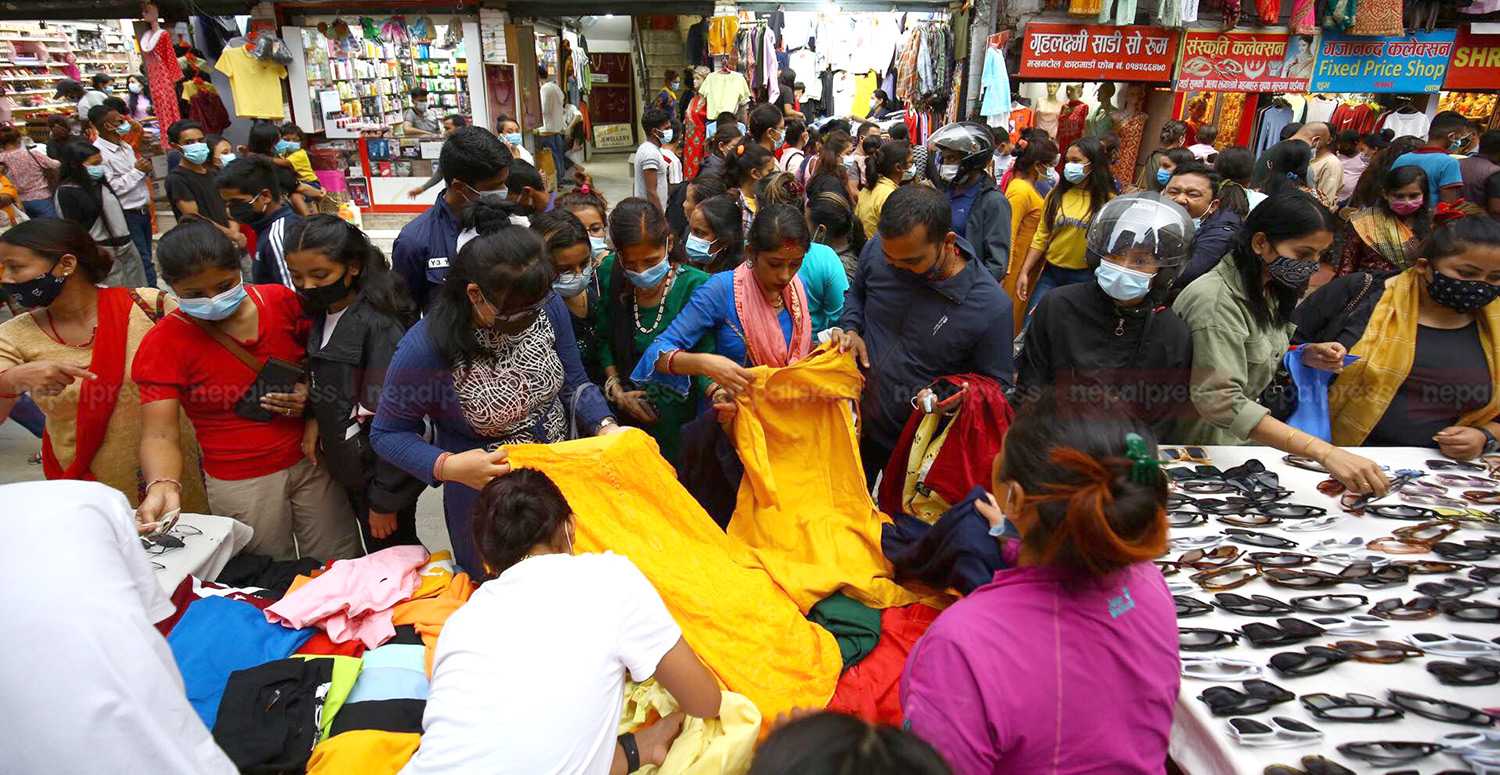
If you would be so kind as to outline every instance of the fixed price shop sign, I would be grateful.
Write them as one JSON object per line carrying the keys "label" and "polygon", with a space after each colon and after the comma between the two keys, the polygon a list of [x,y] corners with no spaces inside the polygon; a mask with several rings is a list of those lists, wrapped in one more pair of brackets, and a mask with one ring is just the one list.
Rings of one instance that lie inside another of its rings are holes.
{"label": "fixed price shop sign", "polygon": [[1062,81],[1133,81],[1170,82],[1180,32],[1161,27],[1138,25],[1115,26],[1033,22],[1026,25],[1023,37],[1023,48],[1018,77]]}
{"label": "fixed price shop sign", "polygon": [[1435,93],[1441,89],[1455,45],[1456,29],[1443,29],[1397,37],[1354,37],[1330,34],[1321,38],[1311,89],[1316,92],[1413,93]]}

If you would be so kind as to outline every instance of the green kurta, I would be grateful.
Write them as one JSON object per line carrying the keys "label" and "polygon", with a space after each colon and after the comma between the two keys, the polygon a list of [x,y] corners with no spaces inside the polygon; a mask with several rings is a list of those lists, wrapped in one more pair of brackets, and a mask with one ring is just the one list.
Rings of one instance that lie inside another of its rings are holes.
{"label": "green kurta", "polygon": [[[600,299],[594,307],[600,368],[615,366],[627,390],[638,389],[627,378],[652,342],[669,327],[697,289],[709,279],[709,274],[685,264],[677,266],[672,286],[659,306],[640,308],[639,316],[642,325],[651,327],[649,333],[644,333],[636,326],[631,304],[625,305],[618,321],[611,314],[609,301],[613,292],[612,277],[616,257],[611,253],[599,266]],[[675,465],[679,454],[682,427],[696,417],[702,395],[703,381],[695,379],[688,395],[683,397],[659,385],[649,384],[643,387],[658,416],[656,423],[640,424],[622,411],[616,413],[620,423],[645,429],[657,442],[664,458]],[[631,349],[629,362],[617,363],[612,345],[616,325],[626,327],[631,333]],[[713,352],[712,338],[706,335],[692,350],[696,352]]]}

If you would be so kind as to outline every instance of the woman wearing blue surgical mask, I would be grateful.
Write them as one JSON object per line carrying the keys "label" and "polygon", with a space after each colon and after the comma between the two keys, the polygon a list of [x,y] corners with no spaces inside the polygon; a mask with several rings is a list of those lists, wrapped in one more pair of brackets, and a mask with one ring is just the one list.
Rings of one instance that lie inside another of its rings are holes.
{"label": "woman wearing blue surgical mask", "polygon": [[560,207],[531,217],[531,229],[541,235],[556,274],[552,288],[566,301],[581,360],[592,381],[602,382],[604,378],[597,351],[599,342],[595,327],[594,312],[597,308],[600,290],[596,259],[588,232],[580,219],[566,209]]}
{"label": "woman wearing blue surgical mask", "polygon": [[347,496],[325,469],[303,453],[307,389],[305,378],[290,392],[268,392],[257,401],[247,395],[263,371],[282,384],[284,370],[301,368],[306,357],[307,320],[296,292],[280,285],[245,285],[240,272],[239,249],[211,224],[194,218],[162,236],[157,251],[164,281],[170,286],[180,308],[164,318],[142,340],[131,370],[141,389],[142,416],[141,465],[146,491],[137,515],[142,523],[154,523],[180,507],[181,481],[187,472],[179,439],[179,413],[185,413],[202,447],[206,488],[213,514],[233,517],[255,529],[246,551],[282,560],[305,556],[323,560],[354,557],[360,552],[356,526]]}
{"label": "woman wearing blue surgical mask", "polygon": [[684,244],[687,261],[711,275],[734,269],[742,260],[743,228],[739,203],[731,196],[721,194],[698,203],[689,216],[689,230]]}
{"label": "woman wearing blue surgical mask", "polygon": [[534,166],[535,162],[533,155],[524,145],[520,125],[513,119],[508,116],[502,116],[497,122],[497,134],[511,152],[513,158],[522,160]]}
{"label": "woman wearing blue surgical mask", "polygon": [[1019,402],[1107,404],[1151,427],[1154,436],[1168,437],[1173,429],[1174,412],[1188,401],[1188,378],[1192,363],[1191,336],[1186,324],[1170,310],[1157,309],[1186,261],[1193,232],[1191,216],[1178,205],[1158,194],[1144,193],[1119,197],[1106,204],[1092,221],[1086,235],[1087,259],[1095,280],[1055,289],[1036,304],[1017,361]]}
{"label": "woman wearing blue surgical mask", "polygon": [[1158,156],[1158,166],[1154,174],[1153,183],[1149,190],[1157,192],[1163,191],[1177,168],[1198,162],[1196,158],[1187,148],[1173,148]]}
{"label": "woman wearing blue surgical mask", "polygon": [[140,255],[131,238],[120,201],[107,182],[103,160],[99,150],[89,142],[80,139],[70,141],[60,149],[59,185],[54,195],[54,206],[60,218],[83,225],[98,245],[113,260],[109,274],[101,280],[105,286],[140,287],[146,284],[144,265]]}
{"label": "woman wearing blue surgical mask", "polygon": [[[1040,221],[1015,284],[1017,300],[1028,304],[1028,312],[1034,308],[1041,297],[1054,288],[1094,280],[1088,264],[1085,235],[1090,224],[1105,204],[1114,197],[1114,182],[1103,146],[1096,138],[1082,138],[1066,149],[1062,180],[1046,197]],[[1020,246],[1013,246],[1013,256]]]}
{"label": "woman wearing blue surgical mask", "polygon": [[709,274],[683,261],[683,249],[673,237],[664,215],[642,198],[629,198],[618,204],[610,216],[609,229],[615,252],[603,260],[599,270],[601,302],[596,309],[596,329],[600,339],[599,358],[606,376],[604,394],[625,422],[645,430],[656,439],[663,456],[670,462],[677,463],[682,426],[694,416],[701,395],[696,387],[684,396],[654,385],[640,385],[629,379],[629,371],[662,332],[666,330],[688,304],[695,290],[708,281]]}

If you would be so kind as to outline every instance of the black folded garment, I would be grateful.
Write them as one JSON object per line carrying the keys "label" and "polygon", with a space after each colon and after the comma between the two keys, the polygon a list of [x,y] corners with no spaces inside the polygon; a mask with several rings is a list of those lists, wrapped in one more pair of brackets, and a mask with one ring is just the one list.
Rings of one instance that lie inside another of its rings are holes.
{"label": "black folded garment", "polygon": [[246,773],[302,772],[319,737],[319,721],[327,685],[332,682],[333,660],[288,658],[232,673],[227,683],[213,729],[214,739],[239,769]]}
{"label": "black folded garment", "polygon": [[340,708],[330,728],[330,737],[349,731],[360,730],[376,730],[401,733],[421,733],[426,700],[410,699],[394,699],[390,700],[370,700],[344,704]]}
{"label": "black folded garment", "polygon": [[965,595],[991,581],[995,572],[1006,567],[998,540],[989,534],[990,524],[975,508],[975,503],[987,493],[984,487],[977,486],[931,525],[908,515],[892,515],[893,523],[882,527],[882,551],[894,566],[897,581],[917,580],[938,589],[955,588]]}
{"label": "black folded garment", "polygon": [[307,558],[295,560],[275,561],[265,555],[241,554],[230,559],[215,580],[218,583],[234,587],[261,587],[272,593],[265,596],[278,599],[285,594],[294,579],[299,575],[306,575],[323,565],[317,559]]}

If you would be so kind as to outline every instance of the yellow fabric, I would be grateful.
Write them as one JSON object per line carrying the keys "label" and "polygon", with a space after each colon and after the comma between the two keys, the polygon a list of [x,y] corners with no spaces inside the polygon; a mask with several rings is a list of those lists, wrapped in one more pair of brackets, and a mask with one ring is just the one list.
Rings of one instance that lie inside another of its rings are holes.
{"label": "yellow fabric", "polygon": [[[645,775],[741,775],[748,771],[763,717],[750,700],[742,695],[726,691],[722,696],[719,718],[705,720],[687,716],[680,734],[673,742],[661,766],[647,765],[636,772]],[[649,722],[675,712],[679,707],[671,695],[653,679],[641,684],[627,684],[625,700],[619,733],[634,732]]]}
{"label": "yellow fabric", "polygon": [[[1043,251],[1047,262],[1066,269],[1087,269],[1086,248],[1086,237],[1087,227],[1092,217],[1089,210],[1090,194],[1080,187],[1076,187],[1063,194],[1053,223],[1047,222],[1044,213],[1036,229],[1032,247]],[[1057,196],[1055,189],[1052,196]]]}
{"label": "yellow fabric", "polygon": [[294,654],[293,657],[305,660],[322,659],[332,660],[333,674],[320,715],[321,719],[319,741],[328,740],[334,719],[353,689],[363,665],[363,658],[340,655],[314,655]]}
{"label": "yellow fabric", "polygon": [[860,75],[855,76],[855,86],[852,97],[851,110],[852,116],[856,118],[865,118],[869,112],[871,99],[879,84],[879,80],[873,71],[868,71]]}
{"label": "yellow fabric", "polygon": [[[1025,257],[1032,243],[1043,212],[1044,200],[1030,181],[1012,176],[1004,193],[1011,207],[1012,241],[1013,255],[1007,266],[1007,273],[1002,282],[1002,287],[1013,302],[1013,331],[1021,331],[1024,320],[1026,304],[1017,298],[1017,283],[1025,262]],[[1036,278],[1032,276],[1033,286]]]}
{"label": "yellow fabric", "polygon": [[456,568],[451,552],[445,550],[432,553],[420,572],[419,584],[412,594],[409,599],[414,600],[435,596],[447,589],[454,577]]}
{"label": "yellow fabric", "polygon": [[353,772],[362,775],[396,775],[408,762],[419,746],[421,735],[414,733],[399,733],[376,730],[350,730],[332,737],[318,744],[312,751],[306,771],[307,775],[348,775]]}
{"label": "yellow fabric", "polygon": [[889,519],[879,512],[871,498],[861,468],[853,411],[864,383],[852,354],[825,347],[794,365],[783,368],[753,367],[751,387],[739,395],[731,434],[745,470],[728,534],[744,543],[804,613],[821,600],[840,590],[864,605],[881,608],[917,603],[919,597],[894,582],[892,568],[880,548],[881,525]]}
{"label": "yellow fabric", "polygon": [[731,54],[739,25],[738,17],[734,15],[714,16],[709,22],[707,34],[707,44],[710,55],[716,56]]}
{"label": "yellow fabric", "polygon": [[685,640],[728,690],[747,696],[767,719],[796,707],[824,707],[833,694],[843,663],[833,635],[805,619],[797,606],[754,559],[721,530],[678,481],[674,470],[660,455],[656,443],[643,431],[631,429],[612,435],[546,445],[524,445],[507,448],[511,465],[543,471],[560,487],[576,517],[575,552],[613,551],[629,558],[653,584],[684,633]]}
{"label": "yellow fabric", "polygon": [[[1408,377],[1414,360],[1422,280],[1415,270],[1408,270],[1386,280],[1384,293],[1373,311],[1363,334],[1350,352],[1360,358],[1346,367],[1330,387],[1329,396],[1333,443],[1339,446],[1359,446],[1385,414],[1394,395]],[[1500,303],[1490,303],[1476,312],[1481,347],[1488,356],[1488,365],[1492,384],[1500,385],[1500,317]],[[1500,413],[1500,391],[1493,391],[1487,406],[1459,417],[1457,425],[1475,427],[1494,420]]]}
{"label": "yellow fabric", "polygon": [[855,214],[860,220],[864,227],[866,236],[876,234],[880,213],[886,200],[898,187],[897,182],[882,176],[873,188],[861,194],[855,209]]}
{"label": "yellow fabric", "polygon": [[284,116],[282,80],[287,74],[286,68],[269,60],[260,60],[253,57],[241,45],[224,48],[214,67],[229,77],[236,116],[281,120]]}
{"label": "yellow fabric", "polygon": [[310,183],[318,183],[318,179],[311,165],[308,153],[300,148],[284,156],[290,162],[300,181]]}
{"label": "yellow fabric", "polygon": [[933,524],[951,507],[944,499],[921,483],[934,461],[954,424],[951,415],[935,412],[925,415],[915,431],[907,462],[902,501],[905,512],[929,524]]}
{"label": "yellow fabric", "polygon": [[467,573],[459,573],[442,589],[437,594],[421,599],[410,599],[392,607],[392,623],[397,626],[411,624],[422,639],[425,647],[425,669],[428,676],[432,675],[435,652],[439,637],[447,619],[460,607],[468,601],[477,587],[471,582]]}

